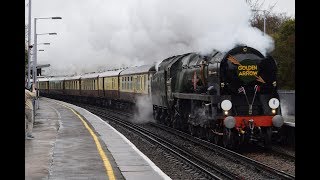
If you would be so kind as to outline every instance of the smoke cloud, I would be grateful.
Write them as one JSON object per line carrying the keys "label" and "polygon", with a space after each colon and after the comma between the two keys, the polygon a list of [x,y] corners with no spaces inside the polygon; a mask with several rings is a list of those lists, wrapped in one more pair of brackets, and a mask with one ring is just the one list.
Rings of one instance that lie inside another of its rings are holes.
{"label": "smoke cloud", "polygon": [[56,15],[64,17],[59,24],[51,25],[50,30],[54,29],[59,34],[54,41],[49,53],[39,56],[39,63],[50,63],[51,67],[46,72],[50,74],[71,74],[130,66],[148,64],[159,61],[173,55],[191,52],[209,53],[213,49],[227,51],[239,44],[244,44],[255,48],[263,53],[273,50],[273,40],[269,35],[263,36],[263,32],[250,26],[251,9],[243,0],[170,0],[92,0],[88,1],[74,0],[63,1],[59,0],[53,1],[43,0],[42,5],[34,8],[43,10],[42,14],[35,16],[42,17]]}
{"label": "smoke cloud", "polygon": [[142,97],[138,97],[137,100],[136,104],[137,110],[134,115],[134,118],[130,121],[139,124],[151,122],[155,122],[154,118],[153,120],[153,114],[152,116],[153,111],[152,107],[152,99],[147,96],[140,96]]}

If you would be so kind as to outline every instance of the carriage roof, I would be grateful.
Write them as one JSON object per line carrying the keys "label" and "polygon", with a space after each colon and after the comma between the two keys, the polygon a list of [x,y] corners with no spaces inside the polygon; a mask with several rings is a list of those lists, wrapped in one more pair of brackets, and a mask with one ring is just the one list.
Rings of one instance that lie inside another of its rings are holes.
{"label": "carriage roof", "polygon": [[50,77],[43,77],[39,78],[38,76],[38,81],[40,82],[49,81]]}
{"label": "carriage roof", "polygon": [[80,79],[81,76],[79,75],[74,75],[76,76],[71,76],[65,77],[65,80],[76,80]]}
{"label": "carriage roof", "polygon": [[89,73],[81,75],[81,79],[85,79],[96,78],[99,76],[99,73],[95,72],[93,73]]}
{"label": "carriage roof", "polygon": [[124,71],[122,70],[116,70],[114,71],[109,71],[101,72],[99,75],[99,77],[105,77],[114,76],[118,76],[121,71]]}
{"label": "carriage roof", "polygon": [[52,77],[47,80],[49,81],[62,81],[67,77],[63,76],[58,76],[56,77]]}
{"label": "carriage roof", "polygon": [[150,71],[155,71],[155,65],[153,64],[151,65],[146,65],[131,67],[122,71],[120,74],[121,75],[137,74],[146,73]]}

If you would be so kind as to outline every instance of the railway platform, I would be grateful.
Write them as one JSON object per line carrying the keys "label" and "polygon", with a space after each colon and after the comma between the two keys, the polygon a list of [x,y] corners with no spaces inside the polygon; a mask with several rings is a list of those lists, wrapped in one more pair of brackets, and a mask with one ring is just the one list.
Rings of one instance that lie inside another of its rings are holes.
{"label": "railway platform", "polygon": [[36,112],[33,134],[35,138],[31,140],[25,140],[25,179],[113,179],[142,180],[153,179],[151,180],[166,179],[170,179],[166,174],[161,171],[153,162],[142,153],[126,138],[106,122],[95,115],[84,109],[68,103],[47,98],[41,97],[39,101],[39,108]]}

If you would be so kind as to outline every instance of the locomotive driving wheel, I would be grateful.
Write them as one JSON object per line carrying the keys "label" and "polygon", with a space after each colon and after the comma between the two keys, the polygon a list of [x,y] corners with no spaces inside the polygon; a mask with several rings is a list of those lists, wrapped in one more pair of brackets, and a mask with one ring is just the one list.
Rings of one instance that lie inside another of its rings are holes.
{"label": "locomotive driving wheel", "polygon": [[159,115],[158,109],[157,107],[154,111],[154,119],[158,121],[159,119],[160,113]]}
{"label": "locomotive driving wheel", "polygon": [[234,147],[235,142],[234,141],[234,136],[235,136],[231,129],[225,128],[224,127],[223,136],[223,146],[226,148],[233,149]]}
{"label": "locomotive driving wheel", "polygon": [[214,135],[211,129],[212,128],[207,128],[206,131],[206,139],[211,142],[213,141],[214,137]]}
{"label": "locomotive driving wheel", "polygon": [[182,127],[181,118],[180,117],[176,117],[176,118],[172,120],[172,127],[175,129],[182,130],[183,128]]}
{"label": "locomotive driving wheel", "polygon": [[189,123],[188,126],[189,133],[193,136],[195,136],[196,135],[196,131],[194,126],[193,125]]}
{"label": "locomotive driving wheel", "polygon": [[153,117],[155,121],[156,119],[157,114],[156,110],[158,109],[154,108],[153,111]]}
{"label": "locomotive driving wheel", "polygon": [[205,130],[205,128],[204,128],[199,125],[197,127],[196,125],[197,137],[198,137],[202,139],[204,139],[206,135]]}
{"label": "locomotive driving wheel", "polygon": [[273,128],[269,127],[265,129],[264,136],[264,145],[266,149],[271,148],[271,144],[272,138],[271,140],[272,136],[272,129]]}
{"label": "locomotive driving wheel", "polygon": [[220,140],[220,136],[218,134],[214,134],[213,139],[213,143],[217,145],[219,144]]}

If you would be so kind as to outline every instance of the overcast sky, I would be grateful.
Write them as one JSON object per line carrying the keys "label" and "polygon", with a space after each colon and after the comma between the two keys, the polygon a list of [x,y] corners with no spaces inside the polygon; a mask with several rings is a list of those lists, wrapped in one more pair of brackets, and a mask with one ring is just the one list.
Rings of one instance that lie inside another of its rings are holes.
{"label": "overcast sky", "polygon": [[[224,52],[238,44],[245,44],[253,47],[265,53],[273,50],[274,43],[271,37],[262,35],[262,32],[255,28],[250,27],[249,22],[251,12],[244,0],[155,0],[32,0],[32,43],[33,45],[34,17],[44,17],[61,16],[62,20],[42,19],[37,20],[37,34],[55,32],[58,36],[38,35],[38,43],[48,42],[52,45],[38,45],[38,49],[46,50],[38,52],[38,64],[48,64],[52,65],[44,70],[46,75],[57,75],[89,72],[106,69],[154,63],[173,55],[196,51],[204,54],[209,52],[214,48]],[[286,12],[290,17],[295,15],[295,7],[294,0],[265,0],[264,7],[277,3],[274,9],[275,12]],[[29,0],[25,0],[26,18],[26,25],[28,16],[28,5]]]}

